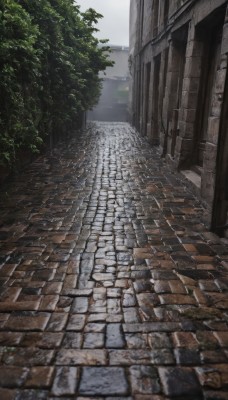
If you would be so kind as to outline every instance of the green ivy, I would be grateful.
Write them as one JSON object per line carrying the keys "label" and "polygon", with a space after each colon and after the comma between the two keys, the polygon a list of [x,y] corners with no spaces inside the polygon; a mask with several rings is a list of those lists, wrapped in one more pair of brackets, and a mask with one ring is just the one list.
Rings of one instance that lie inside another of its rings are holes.
{"label": "green ivy", "polygon": [[113,64],[109,60],[107,54],[108,47],[103,46],[104,41],[100,41],[94,37],[95,25],[102,16],[92,9],[84,13],[80,12],[79,6],[72,0],[0,0],[0,144],[0,164],[13,166],[19,150],[28,150],[32,152],[38,152],[43,143],[50,139],[63,138],[77,126],[82,112],[92,107],[98,100],[100,93],[100,86],[99,71]]}

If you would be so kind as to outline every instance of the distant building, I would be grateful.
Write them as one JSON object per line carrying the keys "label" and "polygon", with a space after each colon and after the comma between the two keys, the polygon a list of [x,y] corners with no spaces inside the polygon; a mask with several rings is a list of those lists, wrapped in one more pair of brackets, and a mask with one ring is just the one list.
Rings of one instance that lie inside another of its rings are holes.
{"label": "distant building", "polygon": [[108,67],[105,72],[100,73],[103,80],[103,87],[100,99],[98,104],[92,111],[88,113],[88,120],[111,121],[127,121],[128,119],[129,84],[128,52],[129,51],[128,47],[116,46],[111,45],[110,48],[111,48],[110,59],[116,63],[113,67]]}
{"label": "distant building", "polygon": [[141,134],[147,136],[151,144],[160,146],[160,151],[172,168],[179,170],[191,184],[197,195],[201,197],[210,208],[210,228],[221,235],[228,236],[228,80],[227,75],[228,53],[228,0],[131,0],[130,43],[130,70],[131,74],[130,95],[130,111],[132,124],[139,130]]}

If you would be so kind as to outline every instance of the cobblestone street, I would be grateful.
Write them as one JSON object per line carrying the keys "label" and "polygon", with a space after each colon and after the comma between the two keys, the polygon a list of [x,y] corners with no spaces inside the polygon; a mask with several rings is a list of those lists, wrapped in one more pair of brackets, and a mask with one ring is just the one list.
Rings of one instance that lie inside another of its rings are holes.
{"label": "cobblestone street", "polygon": [[228,398],[228,333],[227,320],[228,298],[228,245],[204,227],[205,211],[200,203],[163,162],[156,149],[152,147],[127,124],[97,123],[67,145],[59,145],[52,154],[40,157],[14,181],[3,187],[0,205],[0,266],[0,351],[1,355],[0,378],[0,400],[104,399],[149,400],[185,399],[224,400]]}

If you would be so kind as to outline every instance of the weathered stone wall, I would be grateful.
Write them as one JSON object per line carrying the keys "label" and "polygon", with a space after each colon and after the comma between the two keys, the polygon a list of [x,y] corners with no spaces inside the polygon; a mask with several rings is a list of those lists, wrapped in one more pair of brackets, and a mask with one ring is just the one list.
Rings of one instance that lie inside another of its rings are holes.
{"label": "weathered stone wall", "polygon": [[[223,161],[218,164],[218,146],[220,142],[221,129],[227,131],[227,120],[223,111],[225,100],[224,96],[227,76],[228,37],[227,8],[228,1],[222,0],[209,1],[205,0],[165,0],[141,1],[133,0],[131,8],[131,17],[135,24],[130,23],[131,29],[131,68],[132,72],[131,107],[130,111],[133,125],[154,144],[159,145],[161,153],[174,169],[181,171],[184,176],[190,179],[197,192],[210,208],[212,222],[216,211],[216,200],[218,191],[224,191],[224,182],[219,186],[217,177],[226,170],[227,154],[222,157]],[[219,223],[227,224],[224,215]],[[228,203],[226,196],[222,196],[223,202]],[[214,224],[213,229],[218,229]]]}

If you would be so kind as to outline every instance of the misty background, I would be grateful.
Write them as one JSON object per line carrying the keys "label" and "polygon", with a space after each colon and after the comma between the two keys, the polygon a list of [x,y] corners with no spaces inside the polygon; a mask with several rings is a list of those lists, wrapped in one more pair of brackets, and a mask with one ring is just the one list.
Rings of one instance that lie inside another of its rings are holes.
{"label": "misty background", "polygon": [[109,44],[116,45],[125,46],[129,46],[129,14],[130,0],[77,0],[76,3],[80,6],[80,10],[83,11],[87,10],[89,8],[93,8],[105,17],[99,21],[97,27],[100,31],[95,34],[96,37],[100,39],[109,39]]}
{"label": "misty background", "polygon": [[88,8],[92,8],[104,16],[95,27],[100,31],[93,34],[99,39],[108,39],[111,48],[111,52],[109,56],[115,63],[112,68],[107,68],[105,72],[99,75],[103,78],[101,95],[97,105],[87,113],[87,120],[110,121],[128,121],[129,87],[128,51],[129,41],[129,16],[130,0],[79,0],[75,2],[80,6],[80,11],[85,12]]}

